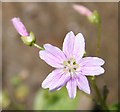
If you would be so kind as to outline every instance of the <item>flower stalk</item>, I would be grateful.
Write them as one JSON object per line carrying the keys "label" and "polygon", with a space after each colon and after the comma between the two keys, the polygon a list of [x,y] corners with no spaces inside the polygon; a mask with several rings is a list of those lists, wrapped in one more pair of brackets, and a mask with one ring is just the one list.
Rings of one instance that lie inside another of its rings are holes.
{"label": "flower stalk", "polygon": [[21,39],[25,45],[32,46],[33,44],[34,42],[35,44],[36,39],[34,33],[32,32],[30,32],[29,36],[22,36]]}
{"label": "flower stalk", "polygon": [[[104,111],[105,110],[108,112],[109,110],[107,105],[105,101],[104,101],[102,96],[96,83],[96,79],[95,81],[96,77],[94,76],[90,78],[91,81],[96,94],[97,98],[99,102],[99,106],[100,104]],[[102,17],[98,16],[99,17],[99,21],[97,23],[96,21],[98,33],[97,42],[96,52],[96,56],[99,56],[100,52],[101,38],[101,18]],[[98,13],[95,14],[100,15]]]}
{"label": "flower stalk", "polygon": [[100,49],[101,41],[101,23],[100,23],[97,25],[98,33],[97,46],[96,53],[97,57],[100,53]]}
{"label": "flower stalk", "polygon": [[41,50],[44,50],[44,48],[35,43],[32,44],[32,45]]}

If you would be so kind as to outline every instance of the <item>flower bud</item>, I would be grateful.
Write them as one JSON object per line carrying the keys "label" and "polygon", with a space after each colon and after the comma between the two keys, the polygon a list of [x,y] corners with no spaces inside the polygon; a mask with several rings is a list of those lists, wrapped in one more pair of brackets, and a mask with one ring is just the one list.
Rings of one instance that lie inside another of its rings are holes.
{"label": "flower bud", "polygon": [[79,13],[83,15],[88,17],[92,15],[92,13],[89,9],[82,5],[73,5],[73,8]]}
{"label": "flower bud", "polygon": [[25,44],[29,46],[32,46],[33,42],[34,44],[36,40],[35,37],[35,36],[33,32],[32,33],[31,31],[29,36],[22,36],[21,38],[24,43]]}
{"label": "flower bud", "polygon": [[15,18],[17,17],[14,18],[11,20],[14,26],[17,31],[21,36],[22,41],[27,45],[30,46],[32,46],[33,43],[35,43],[35,37],[33,32],[28,33],[27,29],[26,28],[22,22],[21,22],[20,18]]}
{"label": "flower bud", "polygon": [[100,24],[101,22],[101,18],[98,12],[96,11],[94,11],[91,16],[88,17],[89,21],[92,23],[96,24]]}
{"label": "flower bud", "polygon": [[95,24],[99,24],[101,21],[101,19],[99,13],[97,11],[91,12],[87,7],[80,5],[73,5],[73,8],[79,13],[87,17],[90,22]]}
{"label": "flower bud", "polygon": [[22,22],[21,22],[20,18],[14,17],[16,18],[14,18],[11,20],[14,26],[18,33],[22,36],[29,36],[29,34],[26,29],[26,28]]}

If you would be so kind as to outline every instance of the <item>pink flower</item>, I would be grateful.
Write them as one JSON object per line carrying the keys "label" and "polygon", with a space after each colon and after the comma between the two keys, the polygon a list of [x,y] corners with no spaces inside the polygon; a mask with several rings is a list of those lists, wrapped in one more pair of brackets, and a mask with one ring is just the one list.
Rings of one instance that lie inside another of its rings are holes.
{"label": "pink flower", "polygon": [[59,48],[49,44],[45,44],[44,46],[45,50],[41,50],[39,53],[41,59],[43,60],[48,64],[56,69],[51,72],[46,78],[43,82],[42,85],[43,88],[49,88],[50,91],[58,90],[62,88],[65,84],[68,91],[69,97],[72,99],[76,97],[76,93],[77,87],[77,85],[79,89],[89,94],[90,94],[90,89],[88,81],[86,77],[87,76],[92,76],[99,75],[104,73],[104,69],[100,66],[104,64],[104,60],[100,59],[102,58],[94,57],[86,57],[82,58],[85,52],[85,41],[83,35],[80,33],[79,33],[75,36],[73,32],[71,30],[66,36],[63,43],[63,50],[62,52]]}
{"label": "pink flower", "polygon": [[79,13],[88,17],[92,15],[92,12],[87,8],[82,5],[73,5],[73,8]]}
{"label": "pink flower", "polygon": [[11,20],[14,26],[18,33],[22,36],[29,36],[29,34],[26,29],[24,25],[21,21],[20,18],[14,17],[16,18],[14,18]]}

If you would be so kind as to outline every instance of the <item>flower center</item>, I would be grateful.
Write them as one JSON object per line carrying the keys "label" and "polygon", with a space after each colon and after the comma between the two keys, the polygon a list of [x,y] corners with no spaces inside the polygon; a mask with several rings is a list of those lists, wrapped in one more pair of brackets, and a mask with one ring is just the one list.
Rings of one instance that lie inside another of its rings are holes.
{"label": "flower center", "polygon": [[79,64],[77,64],[75,59],[73,58],[72,58],[68,59],[68,60],[63,62],[64,68],[65,71],[70,73],[72,77],[73,76],[74,76],[79,68],[80,68]]}

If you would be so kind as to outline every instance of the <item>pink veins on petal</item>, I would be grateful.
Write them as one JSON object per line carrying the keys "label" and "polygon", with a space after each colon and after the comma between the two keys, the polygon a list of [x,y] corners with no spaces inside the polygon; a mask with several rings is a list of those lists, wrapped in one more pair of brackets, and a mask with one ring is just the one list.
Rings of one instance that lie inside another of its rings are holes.
{"label": "pink veins on petal", "polygon": [[75,36],[73,32],[71,30],[66,36],[63,43],[63,50],[60,50],[59,48],[49,44],[45,44],[44,46],[45,50],[41,50],[39,53],[41,59],[45,61],[46,63],[55,68],[46,78],[43,82],[42,85],[43,88],[49,88],[50,91],[58,90],[62,88],[64,86],[66,86],[70,98],[73,99],[76,97],[77,86],[80,90],[81,90],[89,94],[90,94],[90,88],[89,83],[86,77],[87,76],[92,76],[99,75],[104,73],[104,69],[101,67],[104,63],[104,60],[100,58],[96,57],[86,57],[82,58],[85,52],[85,40],[82,34],[80,33],[79,33]]}

